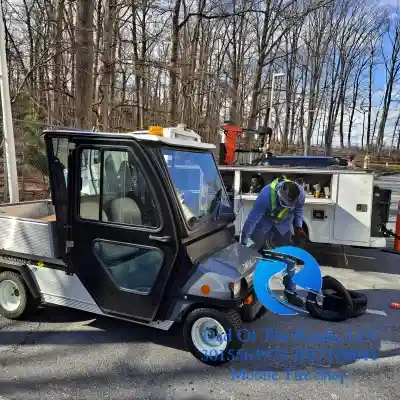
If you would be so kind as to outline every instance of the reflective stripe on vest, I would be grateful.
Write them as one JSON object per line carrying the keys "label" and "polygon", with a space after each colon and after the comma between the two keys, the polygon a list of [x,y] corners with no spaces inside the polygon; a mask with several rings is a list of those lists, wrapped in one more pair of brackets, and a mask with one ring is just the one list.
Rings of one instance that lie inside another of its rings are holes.
{"label": "reflective stripe on vest", "polygon": [[271,184],[271,191],[270,189],[271,196],[271,211],[270,216],[275,218],[278,221],[282,219],[288,213],[289,209],[285,208],[283,208],[276,216],[274,212],[276,208],[276,191],[275,189],[278,183],[283,182],[292,182],[288,179],[286,178],[280,179],[282,178],[276,178]]}

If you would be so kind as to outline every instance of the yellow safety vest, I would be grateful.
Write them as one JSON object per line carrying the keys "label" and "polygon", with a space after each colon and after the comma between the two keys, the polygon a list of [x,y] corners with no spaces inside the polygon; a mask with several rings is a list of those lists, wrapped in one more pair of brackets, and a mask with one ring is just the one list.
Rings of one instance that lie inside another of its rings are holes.
{"label": "yellow safety vest", "polygon": [[276,178],[271,184],[271,188],[270,192],[271,198],[271,209],[270,216],[274,218],[276,222],[278,222],[286,216],[290,209],[284,208],[283,208],[277,215],[275,211],[277,207],[276,206],[276,191],[275,189],[278,183],[282,182],[282,181],[286,182],[290,182],[292,181],[288,179],[284,177],[282,178]]}

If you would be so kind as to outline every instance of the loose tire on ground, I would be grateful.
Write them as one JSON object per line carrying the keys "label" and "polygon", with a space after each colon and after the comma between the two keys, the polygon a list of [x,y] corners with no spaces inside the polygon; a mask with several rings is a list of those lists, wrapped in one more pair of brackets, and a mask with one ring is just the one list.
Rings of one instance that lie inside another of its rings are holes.
{"label": "loose tire on ground", "polygon": [[[242,342],[239,338],[238,332],[242,326],[242,320],[239,314],[235,310],[226,311],[222,311],[209,308],[199,308],[189,313],[184,322],[183,331],[184,340],[186,348],[198,359],[205,364],[216,366],[234,360],[237,353],[242,346]],[[216,327],[216,333],[221,336],[207,336],[207,332],[214,332],[214,324]]]}
{"label": "loose tire on ground", "polygon": [[322,320],[334,322],[340,322],[352,317],[354,312],[353,305],[353,301],[349,293],[343,285],[339,281],[332,277],[324,275],[322,285],[322,292],[329,290],[337,292],[343,300],[343,303],[334,311],[325,309],[324,305],[320,306],[316,301],[317,295],[309,292],[306,303],[306,308],[309,312],[311,316]]}
{"label": "loose tire on ground", "polygon": [[[362,293],[357,292],[350,290],[347,291],[352,299],[353,305],[353,314],[350,316],[353,318],[358,317],[362,315],[366,312],[367,308],[368,299],[366,295]],[[327,310],[335,311],[339,308],[344,306],[345,301],[340,295],[340,294],[334,291],[333,292],[329,291],[325,291],[324,296],[325,296],[323,304],[323,308]]]}
{"label": "loose tire on ground", "polygon": [[0,314],[9,319],[19,319],[36,306],[36,303],[30,294],[26,286],[22,277],[17,273],[10,271],[5,271],[0,274]]}

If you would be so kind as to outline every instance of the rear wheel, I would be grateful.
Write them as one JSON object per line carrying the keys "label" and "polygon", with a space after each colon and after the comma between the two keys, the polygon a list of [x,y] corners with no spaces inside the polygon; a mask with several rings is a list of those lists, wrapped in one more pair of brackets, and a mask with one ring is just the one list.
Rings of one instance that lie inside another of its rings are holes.
{"label": "rear wheel", "polygon": [[184,324],[183,331],[186,348],[198,359],[204,363],[211,365],[220,365],[232,361],[235,357],[238,351],[242,347],[242,343],[238,338],[238,332],[241,328],[242,324],[242,320],[239,314],[233,310],[229,311],[223,311],[206,308],[193,310],[187,317]]}
{"label": "rear wheel", "polygon": [[0,272],[0,314],[9,319],[18,319],[24,315],[28,310],[28,306],[32,306],[34,303],[33,298],[29,305],[28,301],[31,297],[22,278],[19,274],[9,271]]}

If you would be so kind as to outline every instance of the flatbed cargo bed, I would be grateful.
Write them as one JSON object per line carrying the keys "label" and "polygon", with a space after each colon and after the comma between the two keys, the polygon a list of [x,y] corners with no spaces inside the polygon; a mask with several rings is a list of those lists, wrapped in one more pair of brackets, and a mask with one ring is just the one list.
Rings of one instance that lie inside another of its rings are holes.
{"label": "flatbed cargo bed", "polygon": [[54,208],[50,200],[41,200],[7,204],[0,204],[0,252],[9,252],[50,259],[57,259],[60,255],[57,243],[56,222]]}

